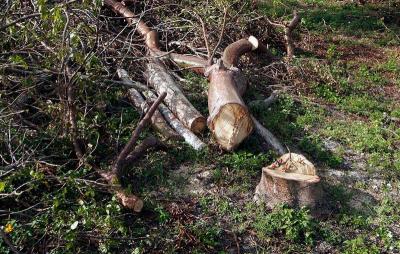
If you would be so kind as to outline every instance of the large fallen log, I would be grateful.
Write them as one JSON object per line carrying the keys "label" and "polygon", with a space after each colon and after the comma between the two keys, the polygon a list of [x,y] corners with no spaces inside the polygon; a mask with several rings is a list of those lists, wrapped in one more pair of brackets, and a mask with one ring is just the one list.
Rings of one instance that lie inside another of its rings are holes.
{"label": "large fallen log", "polygon": [[238,91],[235,84],[234,73],[223,65],[221,61],[219,61],[207,70],[209,76],[208,103],[209,112],[208,125],[219,145],[226,150],[230,151],[237,147],[253,130],[253,123],[251,116]]}

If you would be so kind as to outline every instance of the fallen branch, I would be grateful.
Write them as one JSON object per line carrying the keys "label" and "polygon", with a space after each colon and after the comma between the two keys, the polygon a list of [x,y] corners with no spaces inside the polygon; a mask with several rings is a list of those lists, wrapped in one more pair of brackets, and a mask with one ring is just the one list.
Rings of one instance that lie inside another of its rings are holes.
{"label": "fallen branch", "polygon": [[[129,76],[127,72],[123,69],[117,69],[117,73],[119,78],[127,85],[135,88],[130,88],[128,91],[128,98],[137,109],[142,112],[146,112],[148,110],[149,106],[145,99],[140,92],[135,89],[137,87],[142,88],[147,88],[141,90],[143,91],[148,90],[148,87],[138,82],[134,82]],[[154,129],[160,133],[164,137],[167,139],[178,139],[177,133],[170,127],[162,116],[158,109],[157,109],[151,118],[151,122]]]}
{"label": "fallen branch", "polygon": [[267,129],[256,119],[252,116],[253,121],[255,125],[255,129],[257,134],[263,138],[272,149],[278,153],[278,155],[282,155],[286,153],[287,153],[287,151],[278,139]]}
{"label": "fallen branch", "polygon": [[165,100],[165,102],[168,107],[183,124],[194,133],[199,133],[203,131],[206,125],[206,120],[192,105],[189,101],[183,94],[174,78],[166,69],[160,61],[156,59],[154,59],[147,64],[147,79],[150,86],[154,87],[154,88],[158,94],[167,93]]}
{"label": "fallen branch", "polygon": [[[170,109],[163,104],[160,104],[159,109],[161,113],[169,124],[170,124],[175,131],[184,138],[185,142],[189,144],[191,146],[196,150],[200,150],[207,146],[206,145],[206,144],[200,140],[197,136],[182,124],[174,115],[170,110]],[[144,94],[147,98],[151,99],[156,97],[156,95],[149,90],[149,91],[144,92]]]}
{"label": "fallen branch", "polygon": [[162,147],[165,145],[159,141],[156,137],[152,136],[145,138],[134,150],[134,151],[130,153],[124,161],[123,164],[126,165],[133,163],[135,161],[144,154],[145,154],[146,151],[152,148]]}
{"label": "fallen branch", "polygon": [[166,93],[162,93],[152,105],[147,112],[143,118],[139,123],[135,129],[132,134],[132,136],[120,153],[117,158],[112,169],[112,172],[119,177],[121,176],[121,169],[124,165],[125,160],[132,151],[135,146],[140,134],[145,127],[151,122],[151,118],[157,109],[159,105],[166,96],[167,95]]}

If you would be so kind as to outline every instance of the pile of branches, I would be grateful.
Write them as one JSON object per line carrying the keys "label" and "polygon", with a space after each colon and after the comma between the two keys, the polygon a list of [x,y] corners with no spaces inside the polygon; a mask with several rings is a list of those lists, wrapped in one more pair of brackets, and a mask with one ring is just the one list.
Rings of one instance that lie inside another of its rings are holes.
{"label": "pile of branches", "polygon": [[[104,0],[104,7],[100,2],[93,4],[73,0],[63,1],[30,3],[22,1],[17,3],[10,1],[1,4],[0,35],[4,40],[0,42],[1,124],[1,166],[0,181],[25,168],[36,165],[40,172],[59,186],[66,181],[56,173],[63,168],[87,168],[93,170],[82,180],[89,184],[102,179],[106,191],[113,193],[126,208],[136,212],[142,211],[143,202],[140,198],[124,189],[121,184],[124,168],[137,160],[150,149],[165,149],[167,140],[183,140],[197,150],[204,149],[207,145],[201,137],[206,128],[210,130],[218,146],[226,151],[232,151],[255,130],[279,154],[284,154],[286,150],[276,137],[259,123],[251,114],[242,97],[248,86],[248,79],[253,80],[252,71],[255,64],[273,65],[273,75],[282,75],[294,52],[292,32],[301,19],[296,13],[289,23],[276,23],[259,16],[255,13],[242,15],[244,9],[251,9],[251,3],[238,1],[226,6],[222,4],[203,12],[201,6],[184,1],[178,5],[154,1],[128,1]],[[117,94],[125,90],[129,100],[142,116],[125,145],[120,145],[119,138],[95,120],[98,114],[105,112],[106,116],[115,113],[125,102],[118,102],[110,106],[105,102],[109,93]],[[203,116],[186,97],[179,83],[181,70],[189,70],[203,76],[210,82],[207,90],[209,117]],[[1,195],[2,203],[6,204],[18,197],[21,203],[29,203],[20,207],[36,212],[45,207],[28,198],[20,198],[32,190],[33,183],[20,182],[12,192]],[[161,139],[151,135],[147,137],[138,145],[142,132],[150,124]],[[276,57],[269,50],[270,42],[287,52],[285,58]],[[277,98],[273,94],[261,103],[270,104]],[[257,56],[247,57],[240,63],[241,56],[255,51]],[[1,210],[2,216],[8,216],[12,210]],[[95,150],[99,145],[110,149]],[[283,32],[282,37],[277,36],[276,30]],[[265,73],[261,68],[258,72]]]}

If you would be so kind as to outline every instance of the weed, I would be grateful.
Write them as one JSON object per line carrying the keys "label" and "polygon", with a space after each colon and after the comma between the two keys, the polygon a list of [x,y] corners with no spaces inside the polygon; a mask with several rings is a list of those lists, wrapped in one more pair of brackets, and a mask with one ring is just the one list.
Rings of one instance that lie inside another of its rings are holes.
{"label": "weed", "polygon": [[311,217],[308,210],[306,208],[302,208],[299,210],[295,210],[291,208],[284,206],[279,206],[270,213],[264,213],[257,216],[255,221],[254,226],[257,231],[259,236],[264,238],[269,236],[278,235],[283,235],[287,240],[298,243],[304,243],[307,245],[312,245],[315,241],[318,234],[318,228],[317,224]]}

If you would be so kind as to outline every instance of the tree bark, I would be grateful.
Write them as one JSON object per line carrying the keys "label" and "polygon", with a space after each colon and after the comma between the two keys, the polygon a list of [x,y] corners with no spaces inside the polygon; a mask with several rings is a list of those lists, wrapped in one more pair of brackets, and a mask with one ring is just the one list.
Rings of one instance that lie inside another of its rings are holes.
{"label": "tree bark", "polygon": [[[161,114],[158,109],[157,109],[151,118],[151,122],[154,129],[160,133],[161,135],[167,139],[178,139],[179,136],[177,134],[174,130],[173,131]],[[128,90],[128,98],[136,108],[138,110],[142,112],[146,112],[150,106],[140,92],[133,88]],[[131,80],[127,72],[123,69],[117,69],[117,73],[120,79],[125,83],[130,84],[134,84],[133,80]],[[136,84],[139,86],[144,86],[140,84]]]}
{"label": "tree bark", "polygon": [[156,59],[150,61],[147,65],[147,79],[149,84],[155,89],[158,94],[167,93],[167,95],[165,99],[165,103],[168,107],[183,124],[194,133],[201,133],[205,128],[206,124],[206,120],[192,105],[189,101],[183,94],[177,83],[174,78],[170,75],[166,69],[160,61]]}
{"label": "tree bark", "polygon": [[236,148],[243,140],[249,136],[253,129],[253,122],[250,114],[239,93],[235,83],[234,72],[223,66],[221,60],[217,63],[210,67],[207,71],[210,80],[208,92],[208,99],[209,117],[207,122],[210,129],[219,145],[225,150],[230,151]]}

